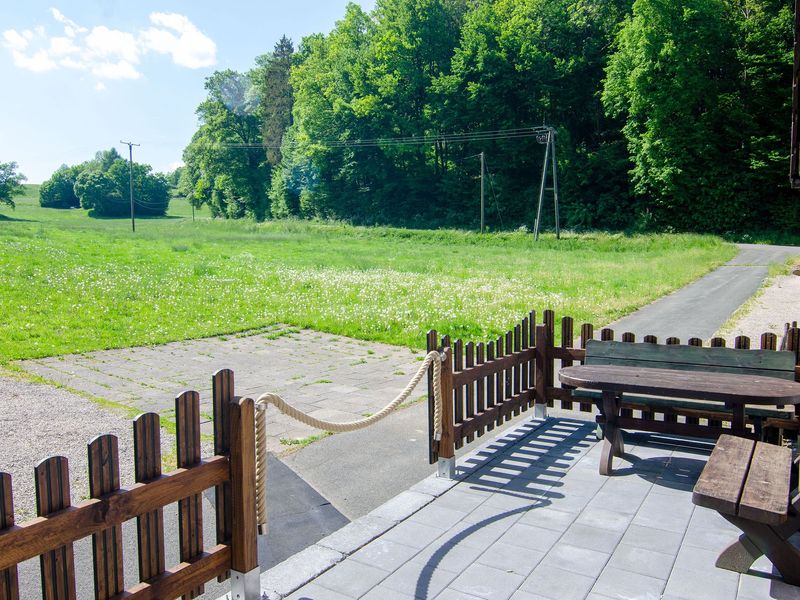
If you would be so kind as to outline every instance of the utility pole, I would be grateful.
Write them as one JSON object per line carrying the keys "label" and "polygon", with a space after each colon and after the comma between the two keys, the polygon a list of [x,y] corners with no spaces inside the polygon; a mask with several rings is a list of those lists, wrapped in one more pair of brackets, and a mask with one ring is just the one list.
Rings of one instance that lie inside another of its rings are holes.
{"label": "utility pole", "polygon": [[484,152],[480,152],[481,166],[481,196],[480,200],[481,212],[481,219],[480,232],[483,234],[485,231],[485,159]]}
{"label": "utility pole", "polygon": [[132,227],[132,231],[135,232],[134,200],[133,189],[133,171],[132,167],[133,163],[132,156],[132,147],[141,145],[136,143],[130,142],[120,141],[121,144],[129,145],[129,179],[130,199],[131,221]]}

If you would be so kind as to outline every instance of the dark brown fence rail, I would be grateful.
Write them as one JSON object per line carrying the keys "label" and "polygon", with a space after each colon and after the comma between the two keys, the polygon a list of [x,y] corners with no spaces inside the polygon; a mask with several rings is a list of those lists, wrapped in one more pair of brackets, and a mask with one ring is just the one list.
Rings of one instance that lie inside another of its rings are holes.
{"label": "dark brown fence rail", "polygon": [[[199,394],[188,391],[176,397],[178,469],[168,474],[161,473],[160,419],[154,412],[138,416],[133,425],[136,483],[128,489],[120,489],[117,437],[102,434],[88,445],[90,500],[72,505],[67,458],[56,456],[42,461],[35,467],[37,518],[15,526],[11,475],[0,472],[0,600],[31,598],[30,593],[19,589],[17,564],[40,555],[43,598],[73,600],[76,596],[73,542],[92,535],[95,599],[146,599],[193,598],[203,593],[203,584],[216,577],[223,582],[231,570],[246,573],[256,568],[255,479],[253,460],[255,450],[254,407],[252,399],[234,400],[232,371],[222,369],[213,376],[215,455],[203,460],[200,455],[200,429]],[[125,589],[121,523],[136,517],[140,582]],[[164,560],[163,507],[178,502],[180,564],[168,569]],[[217,545],[204,549],[201,504],[203,490],[216,487]]]}
{"label": "dark brown fence rail", "polygon": [[[560,320],[560,345],[554,344],[556,321],[554,311],[546,310],[541,313],[541,323],[537,324],[536,311],[531,311],[520,324],[495,340],[477,343],[451,339],[432,330],[427,335],[427,350],[445,351],[448,357],[442,368],[442,398],[450,398],[443,408],[443,431],[441,440],[433,440],[433,396],[429,385],[429,403],[430,459],[431,465],[440,458],[452,458],[457,449],[490,431],[499,425],[537,405],[553,407],[557,401],[560,409],[590,412],[594,409],[590,400],[574,396],[572,390],[555,386],[556,366],[563,367],[584,360],[586,341],[596,338],[605,341],[616,340],[616,332],[608,327],[597,330],[592,324],[584,323],[577,330],[573,318],[566,316]],[[795,322],[787,325],[781,340],[774,333],[764,333],[756,343],[763,350],[787,350],[795,352],[795,378],[800,382],[800,329]],[[750,349],[753,341],[745,336],[737,336],[734,343],[735,349]],[[726,339],[716,337],[709,341],[709,347],[726,347]],[[625,332],[618,337],[621,342],[637,342],[634,333]],[[685,341],[686,345],[702,346],[704,340],[694,337]],[[669,345],[683,343],[678,337],[667,337],[663,343]],[[641,342],[659,344],[656,336],[644,335]],[[713,418],[708,425],[717,427],[722,424]],[[676,418],[671,413],[666,419]]]}

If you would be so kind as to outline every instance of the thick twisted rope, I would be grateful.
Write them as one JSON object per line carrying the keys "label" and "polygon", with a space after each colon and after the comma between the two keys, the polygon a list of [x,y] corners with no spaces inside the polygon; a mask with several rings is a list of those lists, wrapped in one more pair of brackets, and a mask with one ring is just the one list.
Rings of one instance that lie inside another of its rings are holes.
{"label": "thick twisted rope", "polygon": [[347,422],[334,422],[318,419],[302,412],[289,404],[278,395],[273,393],[262,394],[255,403],[258,413],[256,419],[256,486],[257,520],[261,535],[266,534],[267,522],[266,489],[267,465],[266,432],[266,410],[270,403],[287,415],[305,424],[318,429],[334,432],[348,432],[365,428],[383,419],[408,399],[427,371],[432,366],[433,377],[434,413],[434,440],[441,440],[442,422],[441,367],[444,355],[432,350],[420,365],[419,369],[404,389],[397,397],[375,414],[360,420]]}

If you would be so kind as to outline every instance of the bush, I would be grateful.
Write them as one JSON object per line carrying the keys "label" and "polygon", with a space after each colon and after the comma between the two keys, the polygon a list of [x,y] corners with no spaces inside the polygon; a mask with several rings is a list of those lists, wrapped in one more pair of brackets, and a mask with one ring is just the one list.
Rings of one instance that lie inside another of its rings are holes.
{"label": "bush", "polygon": [[41,207],[65,209],[81,207],[80,201],[74,190],[74,184],[80,172],[79,167],[70,167],[63,165],[47,180],[42,183],[39,192],[39,199]]}

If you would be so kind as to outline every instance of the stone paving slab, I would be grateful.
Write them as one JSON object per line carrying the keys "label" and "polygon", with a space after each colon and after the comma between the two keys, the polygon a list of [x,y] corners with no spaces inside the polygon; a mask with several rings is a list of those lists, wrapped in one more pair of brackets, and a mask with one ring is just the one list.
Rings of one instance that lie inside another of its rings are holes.
{"label": "stone paving slab", "polygon": [[[376,412],[402,391],[424,355],[403,348],[277,325],[264,332],[170,343],[161,346],[128,348],[23,361],[18,364],[25,370],[74,389],[145,411],[154,411],[170,418],[174,409],[174,397],[186,389],[200,391],[204,433],[211,433],[211,376],[220,368],[234,369],[237,395],[256,397],[265,392],[275,392],[297,407],[318,417],[338,421],[353,421]],[[286,450],[279,440],[303,438],[320,433],[272,410],[268,410],[268,449],[273,452]],[[417,398],[427,392],[422,384],[411,398]]]}
{"label": "stone paving slab", "polygon": [[[647,434],[628,435],[625,459],[616,459],[613,477],[598,475],[601,445],[596,442],[593,424],[567,418],[552,418],[542,421],[528,421],[459,460],[457,481],[449,482],[430,477],[364,519],[382,518],[377,527],[355,526],[355,535],[345,535],[352,547],[326,547],[322,541],[312,553],[314,577],[301,582],[299,556],[262,575],[262,589],[267,598],[298,600],[326,600],[363,598],[541,600],[633,598],[686,600],[771,598],[800,599],[800,588],[784,584],[763,556],[744,576],[715,567],[717,555],[741,533],[714,511],[692,505],[691,488],[705,464],[712,444],[687,440],[678,446]],[[275,575],[289,572],[297,574],[290,582]],[[326,568],[319,559],[321,552],[329,559]]]}

